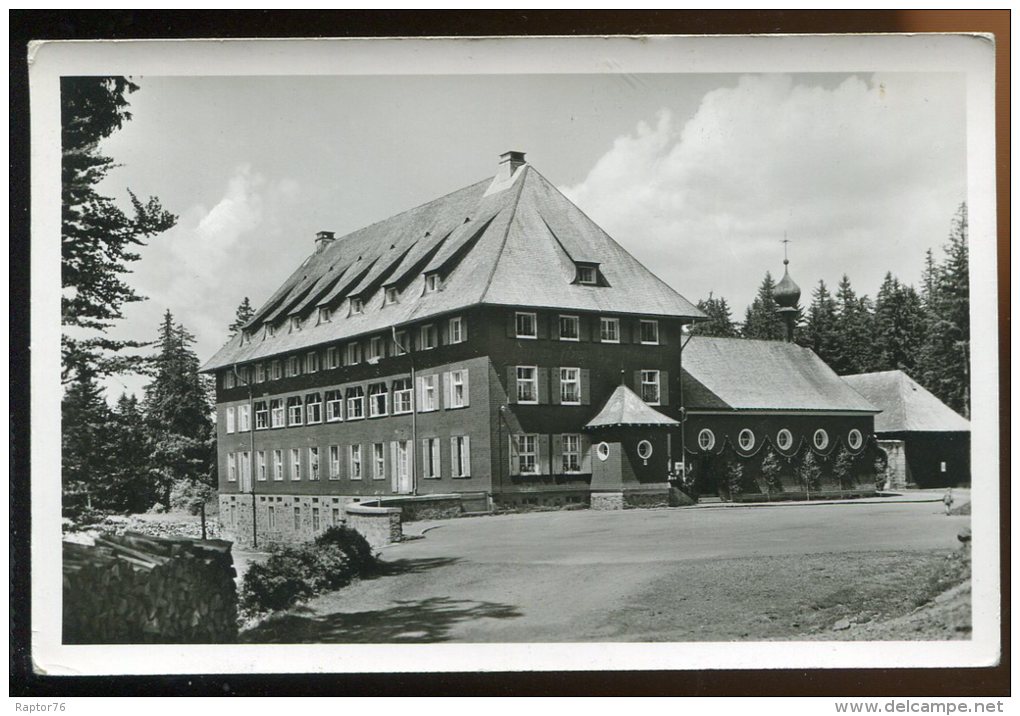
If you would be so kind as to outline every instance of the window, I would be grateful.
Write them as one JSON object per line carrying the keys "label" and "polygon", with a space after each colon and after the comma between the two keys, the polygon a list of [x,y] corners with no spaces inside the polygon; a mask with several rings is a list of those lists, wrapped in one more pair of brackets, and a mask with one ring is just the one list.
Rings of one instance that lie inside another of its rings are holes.
{"label": "window", "polygon": [[361,364],[362,356],[361,344],[357,342],[353,342],[346,345],[345,350],[345,363],[347,366]]}
{"label": "window", "polygon": [[386,478],[385,469],[385,443],[373,443],[372,448],[372,477],[376,480],[383,480]]}
{"label": "window", "polygon": [[710,430],[706,428],[701,430],[698,435],[698,446],[704,451],[708,451],[714,448],[716,439],[714,433]]}
{"label": "window", "polygon": [[347,390],[347,420],[354,420],[364,418],[364,390],[360,387],[354,387]]}
{"label": "window", "polygon": [[309,480],[316,481],[320,480],[319,469],[319,447],[308,447],[308,454]]}
{"label": "window", "polygon": [[353,315],[358,315],[363,313],[364,307],[364,303],[363,299],[359,297],[354,297],[356,298],[351,298],[350,305],[350,313]]}
{"label": "window", "polygon": [[340,449],[339,445],[331,445],[329,448],[329,480],[338,480],[340,477]]}
{"label": "window", "polygon": [[255,426],[257,430],[267,429],[268,427],[269,416],[268,405],[265,401],[256,401],[254,405],[255,411]]}
{"label": "window", "polygon": [[610,454],[610,447],[608,443],[604,442],[600,442],[595,449],[596,454],[600,461],[605,461],[609,458]]}
{"label": "window", "polygon": [[362,458],[361,445],[351,445],[349,449],[349,475],[351,480],[362,480]]}
{"label": "window", "polygon": [[335,346],[327,348],[325,356],[325,369],[336,369],[339,365],[339,361],[338,350]]}
{"label": "window", "polygon": [[388,415],[388,396],[387,385],[384,383],[377,383],[369,386],[369,417],[378,417]]}
{"label": "window", "polygon": [[227,478],[228,482],[237,482],[237,457],[235,453],[227,453]]}
{"label": "window", "polygon": [[641,370],[641,397],[647,403],[653,405],[658,405],[660,399],[659,370]]}
{"label": "window", "polygon": [[282,368],[280,360],[275,360],[271,362],[270,367],[271,379],[278,380],[282,378]]}
{"label": "window", "polygon": [[331,309],[327,307],[320,307],[318,311],[318,319],[319,323],[331,322],[332,313]]}
{"label": "window", "polygon": [[366,359],[370,362],[380,360],[383,356],[383,338],[380,336],[372,336],[369,340]]}
{"label": "window", "polygon": [[600,320],[600,338],[601,342],[610,343],[620,343],[620,324],[618,318],[610,318],[602,317]]}
{"label": "window", "polygon": [[276,326],[271,323],[265,325],[266,335],[270,337],[275,336],[276,332]]}
{"label": "window", "polygon": [[824,429],[817,429],[813,436],[813,443],[816,449],[823,450],[829,445],[829,437],[827,433]]}
{"label": "window", "polygon": [[449,391],[448,408],[460,408],[468,405],[468,373],[466,369],[454,371],[449,372]]}
{"label": "window", "polygon": [[299,375],[300,369],[299,360],[297,356],[292,356],[286,359],[285,368],[285,377],[293,377]]}
{"label": "window", "polygon": [[236,431],[236,411],[235,407],[226,407],[226,431],[229,435]]}
{"label": "window", "polygon": [[419,346],[420,350],[429,350],[435,348],[437,345],[437,332],[436,327],[432,324],[427,324],[420,327],[419,332]]}
{"label": "window", "polygon": [[791,431],[785,428],[778,431],[776,438],[776,445],[782,450],[789,450],[793,444],[793,439]]}
{"label": "window", "polygon": [[580,455],[581,449],[581,436],[577,434],[564,434],[562,437],[562,472],[567,473],[577,473],[581,471]]}
{"label": "window", "polygon": [[651,456],[653,452],[653,447],[650,441],[646,440],[641,440],[637,446],[637,452],[639,457],[647,464],[647,461]]}
{"label": "window", "polygon": [[292,481],[299,481],[301,478],[301,469],[300,448],[292,448],[290,452],[291,454],[291,471],[290,476]]}
{"label": "window", "polygon": [[343,400],[341,390],[331,390],[326,392],[325,396],[326,422],[335,422],[342,421],[342,406]]}
{"label": "window", "polygon": [[302,423],[302,400],[300,396],[293,396],[287,399],[288,415],[288,425],[293,426],[300,426]]}
{"label": "window", "polygon": [[276,481],[283,481],[283,451],[280,449],[273,449],[273,479]]}
{"label": "window", "polygon": [[859,429],[851,429],[848,434],[847,441],[848,446],[853,450],[857,450],[863,445],[863,438]]}
{"label": "window", "polygon": [[466,333],[464,321],[463,317],[454,317],[449,320],[449,340],[450,344],[456,344],[466,341]]}
{"label": "window", "polygon": [[267,480],[267,476],[266,455],[265,451],[261,450],[256,452],[256,468],[257,470],[256,475],[258,481],[263,482]]}
{"label": "window", "polygon": [[241,480],[241,490],[247,491],[252,489],[251,476],[252,465],[251,462],[251,454],[246,451],[239,454],[239,468]]}
{"label": "window", "polygon": [[423,376],[419,377],[419,412],[428,412],[438,410],[439,406],[438,389],[438,374]]}
{"label": "window", "polygon": [[384,295],[384,305],[392,304],[397,302],[399,297],[399,293],[397,287],[386,287]]}
{"label": "window", "polygon": [[579,316],[559,316],[559,330],[560,340],[571,341],[579,341]]}
{"label": "window", "polygon": [[257,363],[255,366],[255,383],[262,383],[266,381],[266,369],[264,363]]}
{"label": "window", "polygon": [[302,322],[300,316],[291,316],[289,326],[290,324],[290,330],[292,331],[301,329]]}
{"label": "window", "polygon": [[251,430],[251,424],[250,420],[251,416],[249,405],[240,405],[237,409],[238,432],[247,432]]}
{"label": "window", "polygon": [[640,323],[640,342],[643,344],[659,344],[659,329],[658,322],[653,320],[642,320]]}
{"label": "window", "polygon": [[293,528],[295,531],[300,530],[301,520],[301,510],[300,506],[293,506]]}
{"label": "window", "polygon": [[320,509],[316,507],[312,507],[311,514],[312,512],[312,528],[313,532],[318,532],[320,529]]}
{"label": "window", "polygon": [[517,386],[517,402],[522,403],[537,403],[538,397],[537,382],[537,368],[526,366],[516,366]]}
{"label": "window", "polygon": [[319,358],[317,352],[310,352],[306,354],[305,361],[305,373],[314,373],[318,371],[319,367]]}
{"label": "window", "polygon": [[528,474],[538,474],[537,453],[537,435],[518,435],[514,437],[514,445],[517,461],[518,472],[523,475]]}
{"label": "window", "polygon": [[410,345],[406,331],[399,331],[394,333],[393,340],[392,355],[396,356],[407,355],[410,351]]}
{"label": "window", "polygon": [[560,368],[560,402],[563,404],[580,404],[580,368]]}
{"label": "window", "polygon": [[392,388],[393,392],[393,414],[399,414],[410,413],[412,410],[412,384],[410,378],[394,380]]}
{"label": "window", "polygon": [[222,375],[222,384],[224,389],[234,388],[235,384],[235,377],[232,371],[225,371]]}
{"label": "window", "polygon": [[738,444],[742,450],[749,451],[753,449],[756,441],[753,431],[745,428],[740,431],[738,435]]}
{"label": "window", "polygon": [[340,523],[340,509],[337,507],[332,507],[331,512],[331,526],[338,526]]}
{"label": "window", "polygon": [[425,293],[432,293],[438,291],[441,286],[441,281],[439,275],[436,273],[431,273],[426,275],[425,280]]}
{"label": "window", "polygon": [[577,278],[579,283],[590,285],[595,285],[597,282],[597,269],[593,266],[579,265],[577,268]]}
{"label": "window", "polygon": [[320,393],[316,392],[307,395],[305,400],[306,408],[306,420],[308,424],[316,424],[322,422],[322,398]]}
{"label": "window", "polygon": [[268,506],[268,521],[270,530],[276,530],[277,525],[276,522],[276,514],[274,506]]}
{"label": "window", "polygon": [[535,313],[516,312],[515,316],[516,336],[519,338],[537,338],[537,317]]}
{"label": "window", "polygon": [[451,450],[452,476],[456,478],[470,477],[470,436],[455,436],[451,438]]}
{"label": "window", "polygon": [[284,418],[285,416],[284,407],[282,399],[273,399],[270,401],[271,411],[271,427],[276,428],[285,427],[285,422]]}
{"label": "window", "polygon": [[440,448],[440,442],[438,438],[427,438],[422,441],[423,453],[423,474],[425,479],[437,479],[441,477]]}

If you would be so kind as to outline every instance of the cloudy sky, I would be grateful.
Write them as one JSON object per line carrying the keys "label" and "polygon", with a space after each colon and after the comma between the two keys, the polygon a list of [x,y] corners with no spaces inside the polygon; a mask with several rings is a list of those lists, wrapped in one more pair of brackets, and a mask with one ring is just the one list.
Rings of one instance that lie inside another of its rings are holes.
{"label": "cloudy sky", "polygon": [[[718,74],[356,77],[134,77],[141,89],[130,97],[133,120],[101,147],[119,163],[101,190],[122,200],[128,187],[140,195],[155,195],[180,218],[177,226],[145,247],[129,281],[150,300],[130,306],[116,336],[149,340],[167,307],[198,337],[197,350],[203,362],[221,345],[238,303],[247,295],[258,306],[310,251],[317,229],[346,233],[494,174],[499,152],[514,148],[640,260],[693,302],[713,292],[726,297],[740,319],[766,270],[782,274],[782,237],[790,238],[791,272],[806,296],[820,278],[833,285],[846,272],[858,290],[873,296],[886,270],[909,282],[917,282],[925,249],[942,247],[956,206],[965,199],[965,98],[961,74],[757,75]],[[130,377],[111,380],[110,392],[139,391],[144,382]]]}

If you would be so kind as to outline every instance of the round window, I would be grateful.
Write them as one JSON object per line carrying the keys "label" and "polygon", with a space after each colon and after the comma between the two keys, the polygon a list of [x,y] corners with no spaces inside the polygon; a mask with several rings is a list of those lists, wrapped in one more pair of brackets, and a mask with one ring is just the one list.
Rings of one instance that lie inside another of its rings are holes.
{"label": "round window", "polygon": [[789,450],[793,444],[793,437],[791,431],[784,428],[777,433],[776,442],[777,446],[782,450]]}
{"label": "round window", "polygon": [[714,448],[715,442],[715,437],[713,432],[707,428],[701,430],[698,435],[698,444],[701,449],[705,451],[708,451]]}
{"label": "round window", "polygon": [[603,461],[607,460],[609,456],[610,450],[608,443],[604,442],[600,442],[596,447],[596,453],[599,459]]}
{"label": "round window", "polygon": [[647,440],[643,440],[638,443],[637,450],[638,454],[641,459],[646,460],[652,455],[653,447],[651,443]]}
{"label": "round window", "polygon": [[847,441],[849,447],[854,450],[858,450],[863,444],[863,438],[859,429],[853,429],[848,432]]}
{"label": "round window", "polygon": [[829,445],[829,437],[827,433],[824,429],[817,429],[813,436],[813,442],[816,449],[823,450]]}
{"label": "round window", "polygon": [[755,442],[754,432],[747,428],[741,430],[738,436],[738,443],[742,450],[747,451],[753,449]]}

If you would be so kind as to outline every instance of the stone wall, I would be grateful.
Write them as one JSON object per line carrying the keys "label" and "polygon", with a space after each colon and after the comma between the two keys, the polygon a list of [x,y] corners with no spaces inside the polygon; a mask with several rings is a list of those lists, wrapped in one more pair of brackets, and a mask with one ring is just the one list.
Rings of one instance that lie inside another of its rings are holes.
{"label": "stone wall", "polygon": [[401,509],[396,507],[379,507],[356,504],[351,503],[345,508],[347,521],[347,525],[363,535],[370,545],[376,549],[402,540]]}
{"label": "stone wall", "polygon": [[624,497],[622,492],[592,492],[590,506],[592,510],[622,510],[624,507]]}
{"label": "stone wall", "polygon": [[911,482],[909,469],[907,465],[905,443],[901,440],[877,440],[879,447],[886,452],[887,458],[886,480],[884,486],[885,490],[899,490],[906,489]]}

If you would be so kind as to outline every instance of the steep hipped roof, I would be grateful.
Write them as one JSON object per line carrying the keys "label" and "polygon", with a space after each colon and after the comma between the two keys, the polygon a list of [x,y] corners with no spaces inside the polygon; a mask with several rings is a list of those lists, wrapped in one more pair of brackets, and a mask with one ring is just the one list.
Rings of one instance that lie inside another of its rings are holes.
{"label": "steep hipped roof", "polygon": [[684,405],[688,410],[749,410],[847,412],[875,413],[879,410],[853,390],[812,351],[789,342],[694,336],[690,339],[682,353]]}
{"label": "steep hipped roof", "polygon": [[623,426],[675,426],[680,425],[677,421],[661,413],[646,403],[630,389],[624,385],[620,385],[614,391],[598,414],[586,424],[586,428],[599,428]]}
{"label": "steep hipped roof", "polygon": [[[505,180],[485,180],[342,237],[310,256],[262,306],[247,327],[251,340],[236,335],[205,364],[205,371],[369,333],[482,304],[698,318],[704,314],[637,261],[527,163]],[[408,265],[426,262],[418,276],[405,276],[399,302],[384,306],[382,285],[403,275]],[[597,263],[605,285],[593,286],[576,283],[576,262]],[[304,322],[298,330],[279,325],[279,321],[298,307]],[[425,274],[435,271],[442,277],[442,290],[425,294]],[[348,315],[350,297],[366,291],[364,311],[359,315]],[[331,321],[318,323],[315,306],[335,309]],[[268,335],[263,329],[266,319],[277,323],[276,335]]]}
{"label": "steep hipped roof", "polygon": [[901,370],[888,371],[844,376],[844,380],[855,390],[883,411],[875,419],[875,432],[904,432],[908,431],[959,432],[971,430],[969,421],[959,415]]}

